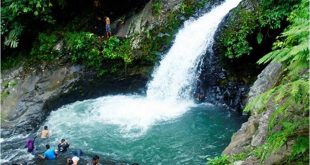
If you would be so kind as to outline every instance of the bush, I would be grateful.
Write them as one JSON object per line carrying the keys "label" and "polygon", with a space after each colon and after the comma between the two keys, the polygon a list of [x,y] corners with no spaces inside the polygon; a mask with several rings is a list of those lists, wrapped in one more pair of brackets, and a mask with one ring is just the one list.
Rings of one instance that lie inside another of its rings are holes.
{"label": "bush", "polygon": [[[269,31],[276,30],[282,30],[285,28],[285,24],[282,23],[287,21],[286,20],[289,14],[293,9],[297,7],[296,4],[298,4],[299,0],[278,1],[276,0],[264,0],[260,2],[252,1],[248,3],[253,5],[249,7],[254,9],[243,8],[240,6],[233,10],[233,18],[228,21],[226,26],[223,30],[220,36],[220,43],[222,47],[225,57],[230,58],[238,58],[242,56],[249,55],[251,54],[253,49],[253,45],[258,45],[262,44],[266,40],[271,39],[269,35]],[[254,43],[253,38],[256,38],[256,43]],[[263,35],[262,31],[267,32]]]}
{"label": "bush", "polygon": [[51,61],[55,60],[55,58],[59,56],[61,52],[57,50],[54,48],[59,40],[60,42],[60,37],[53,33],[50,34],[46,33],[40,33],[38,36],[38,40],[36,41],[34,45],[35,45],[32,49],[30,54],[36,59],[40,61]]}

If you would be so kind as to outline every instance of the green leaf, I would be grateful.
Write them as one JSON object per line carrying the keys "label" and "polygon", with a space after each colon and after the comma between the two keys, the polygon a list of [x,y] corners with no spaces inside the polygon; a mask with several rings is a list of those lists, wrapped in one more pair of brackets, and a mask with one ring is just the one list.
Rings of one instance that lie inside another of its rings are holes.
{"label": "green leaf", "polygon": [[263,39],[263,34],[260,32],[259,32],[256,38],[257,39],[257,43],[260,44],[262,43]]}

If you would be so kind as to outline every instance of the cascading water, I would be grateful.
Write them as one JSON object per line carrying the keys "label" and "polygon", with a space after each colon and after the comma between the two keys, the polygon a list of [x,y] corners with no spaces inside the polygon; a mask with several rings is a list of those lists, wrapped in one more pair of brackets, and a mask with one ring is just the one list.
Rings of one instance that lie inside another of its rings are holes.
{"label": "cascading water", "polygon": [[[196,20],[191,19],[185,22],[184,26],[177,34],[173,45],[169,51],[161,61],[159,66],[152,75],[153,79],[149,82],[146,96],[134,95],[125,95],[107,96],[66,105],[51,113],[44,125],[48,125],[53,134],[49,139],[49,143],[54,144],[61,138],[69,139],[72,148],[82,148],[85,152],[94,153],[120,160],[136,161],[145,164],[200,164],[206,161],[201,157],[217,155],[224,148],[223,141],[228,141],[233,131],[239,127],[240,123],[226,115],[227,113],[211,105],[195,105],[192,99],[192,84],[194,83],[197,69],[200,58],[213,43],[213,37],[218,26],[224,17],[232,8],[236,7],[241,0],[226,0],[224,3],[216,7],[206,14]],[[212,131],[221,129],[226,132],[217,133]],[[9,158],[1,156],[1,160]],[[228,120],[232,122],[225,122]]]}
{"label": "cascading water", "polygon": [[169,99],[174,100],[178,99],[185,100],[191,100],[192,86],[199,61],[201,56],[205,54],[207,48],[212,46],[214,35],[217,28],[225,15],[240,2],[240,0],[230,1],[229,0],[196,20],[185,21],[184,28],[179,31],[172,47],[164,58],[160,63],[160,65],[154,73],[153,76],[153,80],[149,83],[147,93],[147,98],[151,98],[159,100],[165,100]]}

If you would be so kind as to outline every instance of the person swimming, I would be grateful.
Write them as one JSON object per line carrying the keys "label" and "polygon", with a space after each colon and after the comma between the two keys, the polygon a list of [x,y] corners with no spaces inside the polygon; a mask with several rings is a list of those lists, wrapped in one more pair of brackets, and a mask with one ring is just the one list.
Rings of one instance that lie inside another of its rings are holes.
{"label": "person swimming", "polygon": [[46,151],[42,154],[44,155],[38,155],[40,159],[54,160],[56,159],[58,154],[57,151],[54,150],[54,148],[50,148],[50,146],[48,143],[46,146]]}
{"label": "person swimming", "polygon": [[61,139],[61,140],[58,145],[58,151],[61,152],[66,152],[70,145],[68,142],[67,143],[65,139]]}
{"label": "person swimming", "polygon": [[44,126],[44,128],[41,133],[41,136],[39,137],[44,138],[48,138],[50,133],[49,132],[48,127],[46,126]]}

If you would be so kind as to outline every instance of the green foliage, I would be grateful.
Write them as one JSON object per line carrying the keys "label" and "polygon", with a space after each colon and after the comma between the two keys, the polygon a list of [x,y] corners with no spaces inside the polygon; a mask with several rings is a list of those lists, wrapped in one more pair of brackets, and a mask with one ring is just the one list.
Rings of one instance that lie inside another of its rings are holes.
{"label": "green foliage", "polygon": [[239,57],[243,55],[249,55],[251,51],[254,48],[252,48],[247,40],[247,37],[252,33],[253,33],[257,26],[257,20],[253,18],[257,17],[256,16],[256,13],[244,9],[240,9],[236,11],[233,12],[236,14],[236,19],[235,17],[233,22],[229,22],[229,27],[233,27],[232,28],[226,29],[220,38],[220,42],[223,43],[227,50],[225,54],[228,58],[232,58]]}
{"label": "green foliage", "polygon": [[196,8],[192,6],[195,6],[196,1],[194,0],[184,0],[181,5],[180,9],[180,13],[181,12],[183,16],[187,16],[187,17],[191,16],[192,12],[193,13],[195,9]]}
{"label": "green foliage", "polygon": [[100,66],[103,59],[103,55],[101,51],[99,49],[100,44],[98,38],[93,33],[87,32],[69,32],[65,34],[64,39],[66,53],[67,51],[73,63],[82,63],[86,64],[86,66],[94,67],[98,67]]}
{"label": "green foliage", "polygon": [[291,82],[284,85],[280,85],[274,88],[269,90],[255,98],[249,103],[247,105],[244,110],[246,112],[250,112],[254,110],[254,111],[258,113],[262,112],[266,110],[268,105],[273,104],[282,103],[276,106],[279,111],[284,111],[288,109],[296,109],[296,108],[300,109],[307,110],[306,108],[309,104],[306,99],[309,98],[309,86],[308,81],[302,80],[296,80],[298,81]]}
{"label": "green foliage", "polygon": [[60,55],[60,51],[59,51],[54,48],[59,40],[60,37],[53,33],[51,34],[44,33],[40,33],[38,36],[38,40],[36,41],[35,45],[31,51],[31,55],[37,59],[37,60],[44,61],[51,61],[53,60]]}
{"label": "green foliage", "polygon": [[238,58],[242,56],[251,54],[253,47],[253,43],[251,43],[250,38],[256,36],[257,44],[261,44],[265,40],[264,36],[261,32],[261,29],[268,29],[272,30],[277,29],[282,29],[283,27],[282,23],[285,21],[288,15],[299,1],[299,0],[280,1],[272,0],[264,0],[260,2],[252,1],[249,8],[243,8],[239,7],[233,10],[233,14],[234,18],[227,22],[228,26],[225,28],[223,30],[220,37],[220,42],[223,48],[225,56],[229,58]]}
{"label": "green foliage", "polygon": [[[134,59],[132,55],[131,43],[129,38],[124,39],[120,39],[114,36],[109,39],[110,40],[100,41],[98,37],[92,33],[88,32],[55,32],[53,33],[41,33],[38,35],[38,39],[35,44],[36,45],[31,51],[32,58],[31,60],[35,59],[37,63],[43,61],[50,62],[54,61],[58,58],[64,57],[68,57],[72,63],[82,64],[88,67],[97,71],[99,75],[103,75],[111,71],[116,71],[120,69],[119,66],[126,66],[131,63],[132,63]],[[102,66],[107,60],[109,64],[109,67]],[[56,49],[56,45],[60,45],[58,49]],[[124,62],[120,65],[119,61]]]}
{"label": "green foliage", "polygon": [[283,33],[274,44],[274,50],[263,57],[259,61],[260,64],[272,61],[279,62],[285,65],[285,73],[282,79],[277,86],[258,96],[248,104],[245,110],[248,111],[254,110],[259,113],[269,108],[274,110],[268,122],[269,133],[266,142],[261,146],[257,148],[252,153],[263,162],[265,160],[273,153],[278,151],[292,139],[295,141],[290,154],[286,161],[287,163],[292,161],[299,162],[309,162],[308,156],[309,150],[308,128],[309,124],[309,120],[308,116],[309,112],[309,77],[308,73],[309,67],[309,49],[308,47],[309,25],[308,17],[309,19],[309,1],[305,0],[302,0],[299,6],[292,11],[289,16],[289,20],[291,24]]}
{"label": "green foliage", "polygon": [[157,28],[153,28],[153,29],[145,33],[143,40],[143,42],[141,42],[141,49],[140,49],[143,53],[144,54],[142,58],[145,58],[146,60],[153,61],[155,60],[155,57],[167,48],[167,46],[171,44],[173,39],[174,39],[174,35],[176,32],[181,23],[181,21],[177,19],[176,20],[176,15],[175,13],[171,13],[168,17],[167,22],[165,25]]}
{"label": "green foliage", "polygon": [[[186,0],[182,1],[181,6],[179,10],[173,11],[168,13],[166,21],[161,26],[157,26],[151,30],[144,33],[141,44],[139,50],[142,54],[141,58],[146,61],[152,62],[152,63],[156,61],[160,54],[169,48],[172,42],[175,37],[175,35],[181,25],[185,19],[189,18],[196,10],[204,6],[208,0],[200,0],[202,1],[194,0]],[[160,1],[155,1],[153,5],[154,6],[159,6],[158,3],[163,3]]]}
{"label": "green foliage", "polygon": [[211,165],[226,165],[230,164],[229,157],[226,155],[221,155],[223,156],[216,157],[212,159],[208,159],[208,163],[206,164]]}
{"label": "green foliage", "polygon": [[9,81],[7,82],[3,82],[1,85],[1,102],[8,96],[10,95],[9,89],[14,87],[18,84],[17,83],[16,81]]}
{"label": "green foliage", "polygon": [[133,60],[132,52],[131,48],[131,44],[130,39],[120,40],[119,38],[112,36],[110,39],[104,42],[104,53],[107,58],[112,59],[121,59],[127,64],[131,63]]}
{"label": "green foliage", "polygon": [[[286,118],[285,119],[285,121],[282,121],[277,124],[277,126],[280,126],[281,130],[278,129],[280,128],[276,128],[276,130],[270,130],[270,134],[264,144],[253,151],[254,155],[259,158],[263,162],[272,153],[277,151],[282,147],[287,144],[288,140],[293,137],[297,137],[296,141],[291,152],[289,159],[293,159],[297,157],[299,155],[309,151],[309,140],[305,140],[304,137],[299,135],[298,133],[302,130],[308,129],[309,118],[305,117],[303,118],[299,118],[299,120],[294,120]],[[279,117],[284,118],[283,115]],[[307,131],[306,134],[308,134]]]}
{"label": "green foliage", "polygon": [[309,1],[302,1],[302,5],[300,5],[289,17],[289,21],[293,23],[288,28],[274,45],[274,51],[271,52],[258,61],[258,63],[266,63],[270,61],[274,61],[279,62],[286,64],[289,72],[288,76],[292,79],[296,78],[302,72],[307,71],[304,69],[307,69],[309,64],[309,47],[308,43],[309,29],[309,7],[308,9]]}
{"label": "green foliage", "polygon": [[1,62],[1,70],[5,70],[10,69],[17,66],[21,63],[23,62],[24,58],[22,55],[24,54],[21,53],[20,55],[14,56],[13,55],[11,56],[4,57]]}
{"label": "green foliage", "polygon": [[[282,148],[287,146],[289,142],[293,141],[294,143],[289,156],[281,163],[286,164],[304,164],[309,162],[309,138],[308,136],[309,132],[308,128],[309,124],[309,120],[308,116],[309,112],[309,77],[308,73],[309,67],[309,47],[308,49],[309,23],[308,19],[309,17],[309,2],[306,0],[302,0],[299,6],[294,8],[288,17],[291,24],[283,33],[274,44],[273,51],[269,53],[259,60],[258,64],[266,63],[272,61],[284,63],[285,71],[281,79],[276,86],[253,99],[250,103],[248,103],[244,111],[253,112],[257,115],[262,112],[268,109],[272,112],[268,122],[268,133],[267,138],[264,144],[253,149],[249,154],[250,156],[258,158],[264,165],[264,161],[272,154],[281,150]],[[277,19],[284,17],[288,13],[282,13],[284,9],[279,10],[277,6],[271,11],[276,12],[280,12],[271,14],[272,18],[267,19],[264,25],[275,23],[269,28],[279,28],[280,23]],[[234,160],[232,155],[227,158],[216,158],[219,160],[229,160],[231,164]],[[276,2],[272,1],[262,1],[266,4],[270,5]],[[258,43],[260,40],[261,36],[257,36]],[[262,17],[270,17],[266,15]],[[288,9],[288,6],[283,7]],[[262,22],[259,23],[263,26]]]}
{"label": "green foliage", "polygon": [[259,44],[261,44],[263,40],[263,35],[260,31],[260,34],[259,32],[256,38],[257,40],[258,45]]}
{"label": "green foliage", "polygon": [[208,158],[208,160],[207,164],[210,165],[224,165],[233,164],[233,162],[241,160],[245,160],[248,155],[247,153],[242,152],[242,153],[230,155],[228,156],[229,155],[224,155],[218,156],[214,158]]}
{"label": "green foliage", "polygon": [[258,113],[263,111],[267,109],[266,105],[268,105],[270,97],[273,96],[274,90],[275,89],[272,89],[262,94],[258,97],[254,98],[253,100],[248,103],[243,111],[245,112],[249,112],[253,111],[258,112]]}
{"label": "green foliage", "polygon": [[[309,137],[307,136],[300,136],[302,137],[298,137],[295,141],[295,142],[293,146],[292,153],[290,157],[290,161],[291,160],[298,158],[298,156],[302,155],[308,152],[309,152]],[[308,157],[307,155],[306,157]]]}
{"label": "green foliage", "polygon": [[[65,44],[65,49],[70,55],[70,57],[73,63],[81,63],[87,66],[96,70],[100,75],[104,75],[109,71],[114,71],[118,70],[119,63],[116,61],[121,60],[125,66],[133,61],[132,51],[131,48],[130,39],[120,39],[116,37],[110,37],[107,41],[100,42],[97,36],[92,33],[86,32],[71,32],[66,34],[64,38]],[[104,67],[103,65],[104,61],[109,61],[110,68]]]}
{"label": "green foliage", "polygon": [[162,5],[163,5],[161,1],[162,0],[157,0],[153,2],[152,5],[152,13],[155,15],[159,15],[162,9]]}
{"label": "green foliage", "polygon": [[19,43],[19,38],[17,38],[21,35],[23,28],[20,24],[18,24],[13,27],[15,28],[11,30],[8,34],[9,35],[5,37],[4,45],[7,46],[12,47],[10,48],[15,48],[17,47]]}
{"label": "green foliage", "polygon": [[18,1],[4,0],[0,3],[2,4],[1,9],[1,21],[2,19],[1,28],[1,35],[5,38],[4,45],[11,48],[16,48],[19,44],[19,37],[23,34],[25,30],[29,30],[25,25],[34,20],[38,20],[46,22],[53,23],[54,21],[50,15],[51,9],[53,5],[50,1],[42,0],[36,0]]}

